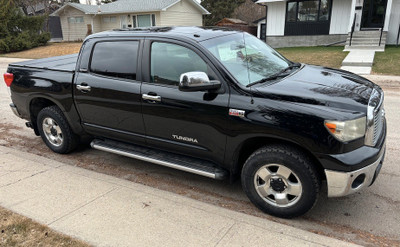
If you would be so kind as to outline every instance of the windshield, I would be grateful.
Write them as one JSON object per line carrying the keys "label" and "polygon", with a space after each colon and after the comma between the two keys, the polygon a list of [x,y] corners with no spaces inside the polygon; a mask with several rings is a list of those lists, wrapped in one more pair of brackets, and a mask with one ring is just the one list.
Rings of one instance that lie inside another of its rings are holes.
{"label": "windshield", "polygon": [[246,86],[255,82],[262,80],[280,72],[289,66],[290,62],[277,52],[271,48],[265,43],[259,39],[246,33],[237,33],[239,34],[229,35],[205,41],[201,43],[224,65],[240,84]]}

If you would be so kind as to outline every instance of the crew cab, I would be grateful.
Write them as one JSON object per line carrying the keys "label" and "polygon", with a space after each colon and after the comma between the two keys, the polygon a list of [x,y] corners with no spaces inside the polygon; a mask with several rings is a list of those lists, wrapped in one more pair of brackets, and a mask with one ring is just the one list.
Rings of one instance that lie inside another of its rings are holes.
{"label": "crew cab", "polygon": [[220,28],[184,27],[152,27],[154,28],[114,30],[91,35],[85,39],[79,54],[28,61],[10,64],[4,78],[11,91],[11,109],[18,116],[27,120],[26,125],[34,130],[52,151],[63,154],[72,152],[82,137],[91,137],[93,148],[134,158],[216,179],[241,180],[243,189],[249,198],[258,208],[271,215],[289,218],[301,215],[310,210],[316,202],[322,183],[327,183],[327,197],[338,197],[350,194],[372,185],[379,173],[384,159],[386,131],[384,104],[384,94],[381,88],[365,78],[345,71],[291,62],[259,39],[247,33]]}

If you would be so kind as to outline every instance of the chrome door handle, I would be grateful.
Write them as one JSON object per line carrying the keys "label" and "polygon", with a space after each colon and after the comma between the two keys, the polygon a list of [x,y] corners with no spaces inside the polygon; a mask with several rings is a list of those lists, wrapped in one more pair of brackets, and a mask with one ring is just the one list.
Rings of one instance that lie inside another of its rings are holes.
{"label": "chrome door handle", "polygon": [[161,102],[161,96],[155,96],[146,94],[142,94],[142,99],[155,102]]}
{"label": "chrome door handle", "polygon": [[91,87],[86,85],[76,85],[76,88],[79,90],[83,92],[89,92],[91,91]]}

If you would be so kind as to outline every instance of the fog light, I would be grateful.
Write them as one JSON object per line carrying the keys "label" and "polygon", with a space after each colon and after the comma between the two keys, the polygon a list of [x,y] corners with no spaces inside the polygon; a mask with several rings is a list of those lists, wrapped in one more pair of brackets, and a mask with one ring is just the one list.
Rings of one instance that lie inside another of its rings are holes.
{"label": "fog light", "polygon": [[351,186],[353,190],[354,189],[355,189],[359,187],[364,183],[366,176],[365,174],[360,174],[360,175],[356,177],[356,178],[353,182]]}

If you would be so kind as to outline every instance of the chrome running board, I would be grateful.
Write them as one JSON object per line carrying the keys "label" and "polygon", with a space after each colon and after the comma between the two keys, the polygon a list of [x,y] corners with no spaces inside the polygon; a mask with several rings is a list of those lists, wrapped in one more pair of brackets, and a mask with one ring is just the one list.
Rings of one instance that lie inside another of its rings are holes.
{"label": "chrome running board", "polygon": [[120,155],[144,161],[179,170],[219,180],[227,178],[228,172],[221,168],[210,162],[162,151],[152,149],[135,145],[127,144],[109,140],[104,140],[106,141],[96,139],[91,142],[91,147],[95,149]]}

